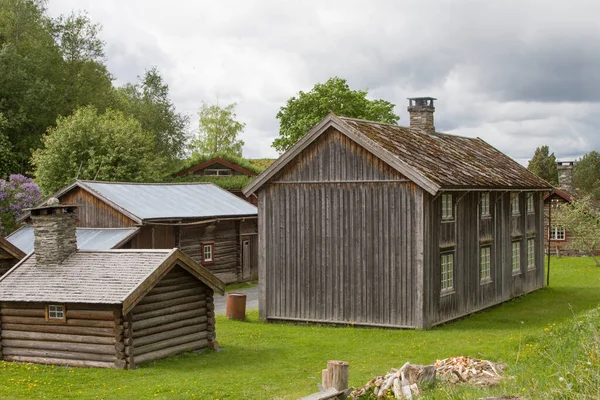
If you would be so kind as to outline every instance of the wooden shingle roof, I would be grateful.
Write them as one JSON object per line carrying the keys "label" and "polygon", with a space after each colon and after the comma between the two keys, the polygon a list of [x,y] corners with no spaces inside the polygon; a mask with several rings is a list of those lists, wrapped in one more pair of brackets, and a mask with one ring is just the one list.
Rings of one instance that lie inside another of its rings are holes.
{"label": "wooden shingle roof", "polygon": [[302,138],[289,150],[245,188],[243,192],[247,196],[253,193],[274,176],[290,161],[328,129],[333,128],[350,138],[431,194],[435,194],[441,190],[460,189],[514,189],[553,190],[552,186],[480,138],[472,138],[440,133],[430,134],[424,130],[337,116],[330,114]]}
{"label": "wooden shingle roof", "polygon": [[179,250],[172,250],[120,250],[90,251],[78,250],[60,264],[55,266],[37,265],[34,252],[22,260],[0,279],[0,301],[111,304],[123,305],[124,314],[130,309],[172,268],[177,264],[220,294],[224,293],[224,284],[210,272]]}

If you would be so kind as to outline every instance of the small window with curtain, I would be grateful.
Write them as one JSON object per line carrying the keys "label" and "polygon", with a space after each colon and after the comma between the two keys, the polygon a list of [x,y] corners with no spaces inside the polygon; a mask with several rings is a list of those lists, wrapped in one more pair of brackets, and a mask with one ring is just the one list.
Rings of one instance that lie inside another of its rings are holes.
{"label": "small window with curtain", "polygon": [[515,275],[522,273],[521,272],[520,248],[520,241],[515,241],[513,242],[512,243],[512,274]]}
{"label": "small window with curtain", "polygon": [[453,281],[454,272],[453,253],[447,253],[441,255],[441,295],[453,292],[454,288]]}
{"label": "small window with curtain", "polygon": [[519,198],[519,193],[510,193],[510,197],[511,201],[510,200],[511,208],[511,214],[514,215],[520,215]]}
{"label": "small window with curtain", "polygon": [[449,221],[453,220],[454,217],[453,212],[453,203],[452,194],[442,194],[442,221]]}
{"label": "small window with curtain", "polygon": [[490,211],[490,194],[489,192],[485,192],[480,194],[480,216],[483,217],[489,217],[491,216]]}
{"label": "small window with curtain", "polygon": [[214,243],[202,243],[202,256],[203,264],[209,264],[214,263]]}
{"label": "small window with curtain", "polygon": [[491,282],[491,246],[484,246],[480,248],[480,283],[487,283]]}

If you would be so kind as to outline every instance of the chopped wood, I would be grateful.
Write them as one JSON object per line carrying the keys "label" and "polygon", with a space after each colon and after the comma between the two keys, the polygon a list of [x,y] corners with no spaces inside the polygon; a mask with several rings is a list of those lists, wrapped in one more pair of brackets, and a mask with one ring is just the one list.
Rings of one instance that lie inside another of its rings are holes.
{"label": "chopped wood", "polygon": [[437,373],[443,378],[452,383],[463,382],[478,385],[492,386],[498,384],[502,377],[498,371],[502,371],[504,365],[500,364],[495,364],[487,360],[482,360],[469,357],[459,356],[436,361],[435,366]]}

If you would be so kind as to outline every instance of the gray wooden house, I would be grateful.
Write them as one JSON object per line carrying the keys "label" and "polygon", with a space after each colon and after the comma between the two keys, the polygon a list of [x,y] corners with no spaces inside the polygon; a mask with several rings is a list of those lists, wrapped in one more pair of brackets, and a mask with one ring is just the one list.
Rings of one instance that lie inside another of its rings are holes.
{"label": "gray wooden house", "polygon": [[[91,181],[77,181],[52,195],[65,204],[74,204],[78,206],[77,233],[81,248],[92,249],[166,249],[179,248],[226,283],[257,279],[258,270],[257,207],[213,184],[201,182],[166,184],[126,183]],[[26,226],[8,238],[24,248],[32,249],[32,228]],[[21,220],[30,224],[29,214],[25,214]]]}
{"label": "gray wooden house", "polygon": [[140,364],[187,351],[216,347],[213,293],[223,294],[224,284],[211,273],[180,250],[78,250],[76,246],[74,205],[52,205],[31,210],[35,228],[35,250],[0,278],[0,355],[3,360],[59,365],[132,369]]}
{"label": "gray wooden house", "polygon": [[261,318],[271,320],[306,321],[406,328],[427,328],[471,313],[543,287],[543,194],[552,190],[551,186],[479,138],[469,138],[435,132],[433,98],[410,99],[410,128],[329,115],[244,189],[245,195],[256,194],[259,200],[259,305]]}
{"label": "gray wooden house", "polygon": [[4,238],[0,237],[0,277],[4,274],[27,254],[10,242]]}

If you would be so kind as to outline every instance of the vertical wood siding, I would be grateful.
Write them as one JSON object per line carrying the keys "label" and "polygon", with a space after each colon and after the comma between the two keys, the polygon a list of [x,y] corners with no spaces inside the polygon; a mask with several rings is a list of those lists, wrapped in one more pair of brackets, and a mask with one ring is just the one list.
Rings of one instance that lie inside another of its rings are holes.
{"label": "vertical wood siding", "polygon": [[97,228],[113,228],[135,226],[136,222],[131,219],[104,202],[79,187],[75,187],[74,189],[62,195],[59,200],[63,204],[76,204],[79,206],[77,210],[78,220],[78,226],[82,227]]}
{"label": "vertical wood siding", "polygon": [[129,341],[126,341],[126,354],[128,358],[129,367],[134,368],[140,364],[187,351],[206,348],[212,340],[211,334],[214,330],[214,318],[209,318],[208,304],[212,304],[212,290],[180,267],[175,267],[132,309],[130,318],[132,325]]}
{"label": "vertical wood siding", "polygon": [[[481,218],[479,207],[479,192],[454,192],[453,197],[460,200],[455,204],[456,216],[455,223],[456,241],[455,246],[449,246],[447,222],[441,222],[441,196],[433,200],[432,196],[426,194],[424,207],[428,210],[429,218],[425,219],[425,236],[430,255],[427,259],[429,283],[426,287],[426,307],[429,323],[433,325],[450,320],[510,299],[543,287],[544,272],[543,261],[543,205],[540,193],[535,193],[535,214],[526,214],[526,193],[520,193],[521,214],[517,217],[511,214],[509,193],[490,192],[490,218]],[[452,252],[454,256],[454,293],[441,295],[441,252]],[[480,250],[482,246],[491,246],[491,282],[480,282]],[[512,241],[518,241],[521,249],[521,270],[519,274],[512,274]],[[535,239],[535,269],[528,269],[527,264],[527,239]]]}
{"label": "vertical wood siding", "polygon": [[260,243],[261,283],[261,316],[270,319],[282,319],[406,327],[412,327],[422,318],[415,309],[417,304],[416,269],[418,263],[422,263],[422,250],[419,254],[415,226],[417,205],[415,199],[422,195],[421,189],[412,183],[399,182],[405,178],[392,170],[380,160],[336,131],[329,131],[309,148],[259,192]]}

